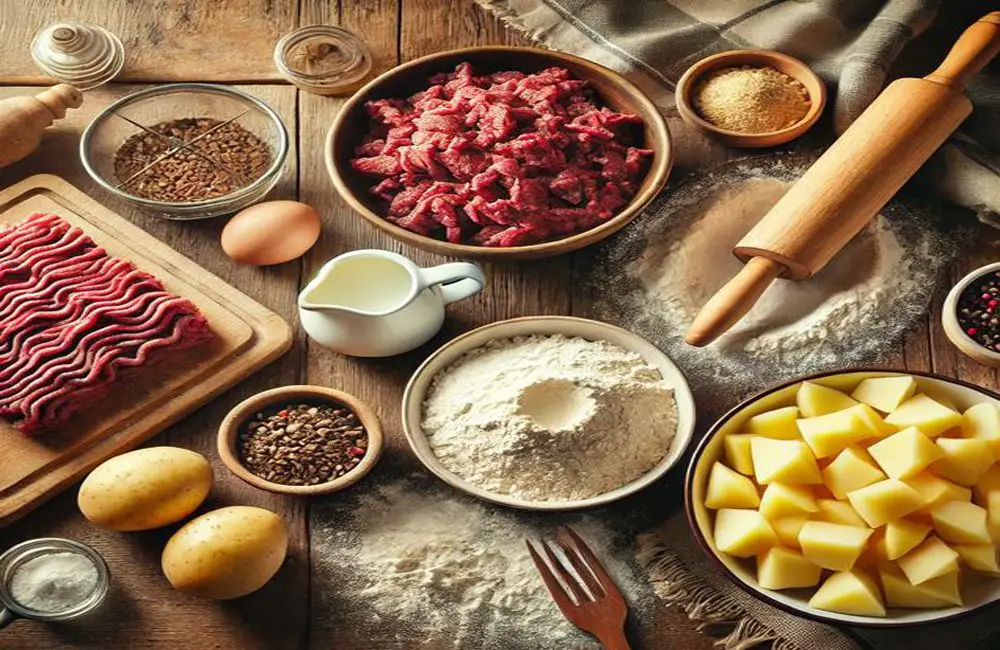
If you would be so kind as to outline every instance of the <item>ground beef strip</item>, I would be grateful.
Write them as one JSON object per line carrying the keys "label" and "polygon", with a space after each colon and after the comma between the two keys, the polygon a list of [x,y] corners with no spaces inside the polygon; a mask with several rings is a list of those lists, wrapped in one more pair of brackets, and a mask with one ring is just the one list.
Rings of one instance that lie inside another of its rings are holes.
{"label": "ground beef strip", "polygon": [[632,199],[645,173],[652,151],[637,147],[640,118],[601,107],[586,82],[572,78],[568,70],[554,67],[530,75],[513,70],[475,77],[469,63],[462,63],[451,73],[431,77],[430,87],[407,98],[378,99],[365,104],[373,126],[354,154],[353,169],[380,179],[370,192],[387,202],[386,219],[410,231],[456,243],[508,247],[553,240],[587,230],[611,218]]}

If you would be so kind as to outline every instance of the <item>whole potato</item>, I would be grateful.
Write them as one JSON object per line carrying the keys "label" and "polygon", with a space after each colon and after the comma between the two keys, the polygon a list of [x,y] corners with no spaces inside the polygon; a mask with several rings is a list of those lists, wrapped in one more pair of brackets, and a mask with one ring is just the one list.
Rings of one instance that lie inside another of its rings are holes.
{"label": "whole potato", "polygon": [[210,492],[213,478],[211,466],[203,456],[193,451],[174,447],[151,447],[125,453],[106,461],[94,469],[82,483],[78,497],[78,507],[87,519],[101,527],[119,531],[135,531],[159,528],[181,520],[196,510]]}
{"label": "whole potato", "polygon": [[174,589],[187,593],[217,599],[229,599],[241,597],[259,589],[271,579],[280,568],[287,550],[287,531],[283,518],[270,511],[250,506],[230,506],[211,511],[190,521],[172,536],[165,546],[162,557],[162,570]]}

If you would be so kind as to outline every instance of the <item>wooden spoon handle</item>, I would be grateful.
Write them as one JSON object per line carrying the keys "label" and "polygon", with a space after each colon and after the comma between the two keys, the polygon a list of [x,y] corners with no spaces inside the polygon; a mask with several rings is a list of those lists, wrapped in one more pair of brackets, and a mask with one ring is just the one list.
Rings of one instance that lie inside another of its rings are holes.
{"label": "wooden spoon handle", "polygon": [[976,74],[1000,52],[1000,10],[985,16],[965,30],[956,42],[941,65],[924,79],[940,84],[959,88],[964,87],[970,78]]}
{"label": "wooden spoon handle", "polygon": [[685,340],[688,344],[699,347],[709,344],[742,318],[754,305],[763,293],[784,269],[783,265],[767,258],[755,257],[750,259],[740,272],[717,292],[703,307],[688,330]]}

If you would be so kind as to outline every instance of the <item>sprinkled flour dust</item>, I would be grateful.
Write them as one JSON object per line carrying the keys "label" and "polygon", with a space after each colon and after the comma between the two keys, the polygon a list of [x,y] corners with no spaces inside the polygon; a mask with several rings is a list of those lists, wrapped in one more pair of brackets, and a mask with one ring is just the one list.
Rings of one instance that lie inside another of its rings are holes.
{"label": "sprinkled flour dust", "polygon": [[468,352],[435,376],[424,403],[422,427],[432,450],[445,467],[466,480],[489,491],[533,501],[566,501],[598,496],[636,480],[659,463],[668,452],[678,424],[673,391],[659,372],[639,355],[611,343],[561,335],[549,335],[497,340]]}
{"label": "sprinkled flour dust", "polygon": [[738,272],[742,265],[731,252],[734,246],[813,162],[815,154],[775,154],[734,161],[695,175],[661,196],[648,211],[619,234],[603,243],[581,268],[592,318],[611,322],[644,336],[670,355],[686,375],[702,408],[718,411],[736,399],[785,378],[822,370],[882,361],[907,331],[926,319],[926,309],[935,290],[971,230],[939,203],[909,195],[889,201],[877,218],[811,279],[800,281],[777,279],[746,317],[712,345],[700,349],[684,344],[683,336],[694,317],[715,291]]}
{"label": "sprinkled flour dust", "polygon": [[[321,590],[323,609],[350,620],[355,628],[370,631],[372,640],[402,642],[401,647],[451,647],[461,649],[588,649],[600,647],[566,621],[551,599],[529,557],[524,539],[537,539],[540,532],[552,532],[556,524],[548,517],[545,525],[536,527],[517,514],[468,499],[415,474],[368,490],[346,509],[354,513],[348,522],[322,516],[314,537],[318,579],[330,586]],[[612,549],[614,533],[597,519],[585,516],[572,521],[572,526],[588,543],[630,598],[652,596],[632,565],[617,559]],[[390,629],[398,631],[394,639],[383,639]]]}

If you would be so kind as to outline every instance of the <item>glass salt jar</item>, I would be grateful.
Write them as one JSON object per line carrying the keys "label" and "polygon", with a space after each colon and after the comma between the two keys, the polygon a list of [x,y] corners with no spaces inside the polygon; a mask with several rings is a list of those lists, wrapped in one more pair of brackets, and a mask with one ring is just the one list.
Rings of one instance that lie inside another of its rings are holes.
{"label": "glass salt jar", "polygon": [[88,545],[72,540],[60,538],[39,538],[26,541],[9,548],[0,557],[0,629],[19,618],[50,622],[71,620],[84,615],[100,606],[106,598],[110,587],[110,573],[103,557]]}

